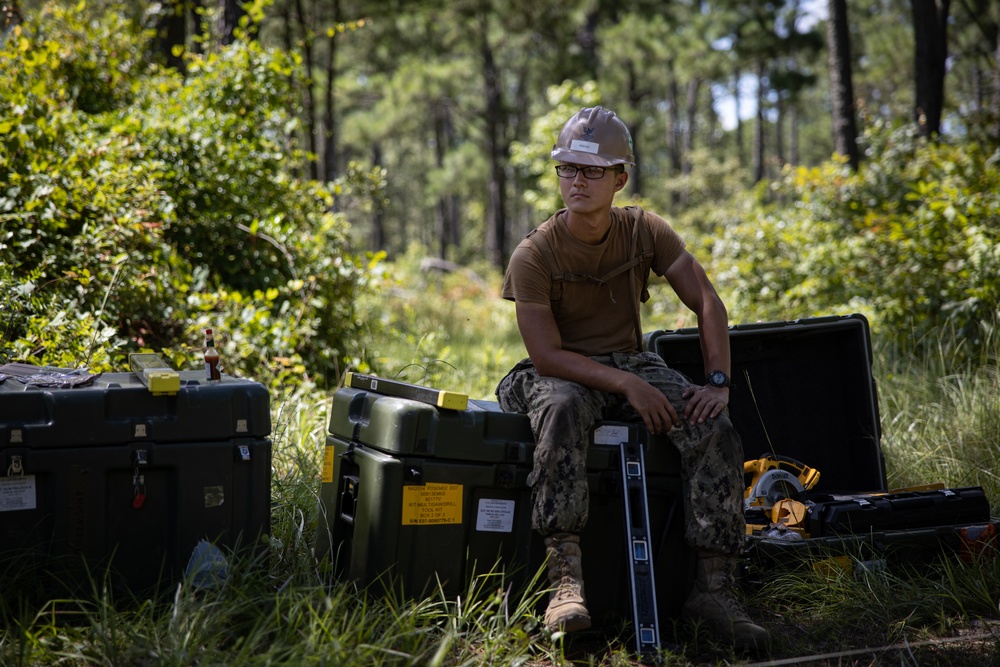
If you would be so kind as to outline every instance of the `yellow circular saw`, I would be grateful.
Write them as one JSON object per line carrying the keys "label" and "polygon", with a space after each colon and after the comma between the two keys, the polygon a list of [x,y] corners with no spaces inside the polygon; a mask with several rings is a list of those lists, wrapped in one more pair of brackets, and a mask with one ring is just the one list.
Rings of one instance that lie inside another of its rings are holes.
{"label": "yellow circular saw", "polygon": [[755,460],[746,461],[744,465],[744,475],[753,475],[744,493],[744,509],[748,510],[753,507],[759,507],[766,511],[771,509],[775,504],[784,499],[793,498],[804,491],[813,488],[819,480],[820,472],[792,458],[766,454]]}

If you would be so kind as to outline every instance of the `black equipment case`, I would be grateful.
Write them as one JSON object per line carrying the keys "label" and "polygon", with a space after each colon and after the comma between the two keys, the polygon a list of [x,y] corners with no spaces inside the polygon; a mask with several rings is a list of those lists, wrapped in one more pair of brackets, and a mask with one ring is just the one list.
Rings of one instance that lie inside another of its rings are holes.
{"label": "black equipment case", "polygon": [[[753,508],[748,509],[749,553],[764,565],[811,562],[828,557],[853,557],[857,563],[883,563],[889,559],[922,563],[948,547],[965,554],[987,546],[978,540],[993,539],[1000,522],[990,517],[990,506],[981,487],[946,489],[932,484],[923,489],[889,492],[880,441],[881,430],[868,322],[861,314],[731,326],[730,335],[732,358],[730,416],[743,441],[745,459],[766,455],[789,458],[821,473],[817,485],[797,497],[807,506],[801,533],[772,532],[767,535],[758,527],[769,522]],[[697,328],[646,333],[645,347],[661,356],[668,364],[698,383],[704,383],[704,368]]]}
{"label": "black equipment case", "polygon": [[180,371],[180,389],[172,395],[153,395],[134,373],[105,373],[86,385],[69,388],[38,387],[9,376],[0,383],[0,578],[6,591],[34,586],[43,594],[91,594],[107,574],[112,589],[138,593],[168,582],[182,573],[200,539],[247,555],[265,547],[270,522],[271,428],[268,391],[259,383],[226,376],[220,381],[206,382],[203,372]]}
{"label": "black equipment case", "polygon": [[[441,593],[451,596],[462,593],[473,575],[491,573],[499,562],[515,591],[529,582],[544,562],[544,545],[530,526],[530,491],[526,482],[531,466],[534,444],[527,416],[502,412],[496,402],[472,400],[465,409],[444,409],[429,403],[345,386],[334,393],[323,471],[315,555],[328,561],[336,576],[378,590],[408,597]],[[661,615],[678,612],[693,567],[684,541],[679,456],[668,441],[648,438],[640,424],[601,423],[594,430],[587,464],[591,500],[588,526],[581,536],[587,596],[597,625],[627,617],[631,608],[620,465],[620,442],[643,442],[658,601]]]}

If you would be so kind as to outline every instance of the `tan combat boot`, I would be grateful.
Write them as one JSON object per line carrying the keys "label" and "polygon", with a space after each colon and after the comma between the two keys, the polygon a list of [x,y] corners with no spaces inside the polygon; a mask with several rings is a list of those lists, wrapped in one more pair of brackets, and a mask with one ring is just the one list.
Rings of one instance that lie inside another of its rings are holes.
{"label": "tan combat boot", "polygon": [[548,575],[552,590],[544,619],[545,626],[552,632],[560,631],[569,632],[591,628],[591,619],[586,605],[582,575],[582,561],[578,535],[567,533],[557,533],[545,538],[547,557]]}
{"label": "tan combat boot", "polygon": [[686,617],[707,623],[709,627],[722,635],[739,651],[759,651],[765,648],[769,639],[767,630],[751,621],[733,594],[735,558],[719,552],[699,551],[694,586],[683,606],[682,612]]}

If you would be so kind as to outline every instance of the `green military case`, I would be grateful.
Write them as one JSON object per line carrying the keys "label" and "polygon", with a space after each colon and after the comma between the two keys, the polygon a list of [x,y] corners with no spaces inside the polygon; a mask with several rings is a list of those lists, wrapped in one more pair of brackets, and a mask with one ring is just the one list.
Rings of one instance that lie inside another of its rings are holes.
{"label": "green military case", "polygon": [[413,596],[431,592],[438,582],[449,594],[462,591],[467,571],[487,572],[499,558],[526,566],[530,547],[525,489],[531,450],[528,422],[473,402],[467,410],[446,410],[426,403],[344,387],[334,394],[322,476],[320,518],[315,550],[318,557],[329,557],[337,574],[367,586],[378,581],[383,589]]}
{"label": "green military case", "polygon": [[8,377],[0,383],[0,576],[6,596],[23,591],[35,595],[90,594],[108,582],[114,590],[139,594],[167,584],[183,572],[199,540],[207,540],[228,551],[267,548],[261,538],[269,532],[271,457],[269,396],[260,383],[224,376],[221,381],[207,382],[202,372],[182,371],[177,394],[154,396],[134,373],[106,373],[84,386],[65,388],[39,386]]}
{"label": "green military case", "polygon": [[[515,589],[527,584],[545,561],[542,541],[531,529],[529,476],[534,446],[528,419],[523,415],[504,413],[494,401],[470,401],[466,410],[451,410],[410,399],[353,388],[343,388],[334,393],[322,478],[319,525],[315,547],[317,558],[328,559],[336,576],[379,593],[390,591],[410,598],[440,592],[451,597],[464,591],[473,574],[490,572],[498,563]],[[588,474],[591,496],[589,523],[581,538],[588,601],[597,622],[628,618],[630,604],[619,454],[620,439],[645,440],[645,430],[636,425],[602,424],[595,431],[588,457]],[[660,608],[664,614],[676,614],[690,578],[690,556],[683,542],[683,510],[680,503],[679,455],[667,440],[655,439],[646,446],[650,522],[657,537],[653,556],[664,576],[657,578]]]}
{"label": "green military case", "polygon": [[[766,455],[793,459],[821,473],[817,485],[796,498],[807,503],[805,540],[784,532],[757,531],[748,538],[749,561],[767,567],[834,561],[862,567],[884,566],[889,561],[924,564],[947,548],[965,554],[993,547],[985,543],[997,532],[1000,522],[992,518],[981,487],[889,493],[882,450],[880,420],[868,321],[860,314],[730,326],[732,381],[729,409],[733,424],[741,436],[747,461]],[[643,344],[696,383],[704,383],[705,371],[697,328],[648,332]],[[760,514],[751,507],[747,514],[748,524],[761,524]]]}

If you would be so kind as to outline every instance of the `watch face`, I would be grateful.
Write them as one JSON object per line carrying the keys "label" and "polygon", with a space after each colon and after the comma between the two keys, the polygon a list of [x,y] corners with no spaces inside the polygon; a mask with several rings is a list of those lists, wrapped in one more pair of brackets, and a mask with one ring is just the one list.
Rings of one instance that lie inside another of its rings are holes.
{"label": "watch face", "polygon": [[721,371],[714,371],[708,375],[708,383],[717,387],[725,387],[729,385],[729,381],[727,375]]}

